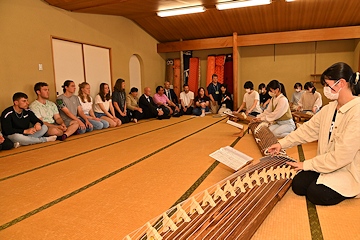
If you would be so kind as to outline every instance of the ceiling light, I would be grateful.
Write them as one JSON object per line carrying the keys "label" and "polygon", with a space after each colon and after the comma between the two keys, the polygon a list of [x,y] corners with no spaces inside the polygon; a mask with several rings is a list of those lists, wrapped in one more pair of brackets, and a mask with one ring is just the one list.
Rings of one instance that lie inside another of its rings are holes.
{"label": "ceiling light", "polygon": [[165,17],[179,15],[204,12],[205,10],[205,8],[201,6],[197,7],[186,8],[176,9],[164,11],[157,12],[157,15],[160,17]]}
{"label": "ceiling light", "polygon": [[220,10],[230,9],[237,8],[253,6],[263,5],[270,4],[271,2],[271,0],[249,0],[247,1],[227,2],[218,4],[217,3],[216,7],[219,11]]}
{"label": "ceiling light", "polygon": [[287,2],[292,2],[296,0],[294,0],[284,0]]}

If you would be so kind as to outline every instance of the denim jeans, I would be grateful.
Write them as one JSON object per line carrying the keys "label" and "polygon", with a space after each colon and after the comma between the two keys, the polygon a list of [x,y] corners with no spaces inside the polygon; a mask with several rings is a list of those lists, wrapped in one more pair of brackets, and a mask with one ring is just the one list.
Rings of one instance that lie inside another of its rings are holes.
{"label": "denim jeans", "polygon": [[40,131],[38,131],[32,135],[15,133],[15,134],[10,135],[6,136],[13,142],[19,142],[22,146],[35,144],[40,143],[47,142],[46,138],[42,136],[44,136],[48,130],[48,127],[44,124],[43,124]]}
{"label": "denim jeans", "polygon": [[[104,129],[109,127],[109,123],[106,121],[102,119],[99,120],[101,121],[97,121],[92,119],[87,119],[93,126],[93,130],[97,130]],[[85,124],[85,121],[81,118],[80,120]],[[84,114],[88,116],[90,115]]]}
{"label": "denim jeans", "polygon": [[284,120],[278,121],[277,120],[275,124],[269,126],[269,130],[274,134],[276,138],[282,138],[286,136],[291,132],[295,130],[295,124],[292,118],[287,120]]}
{"label": "denim jeans", "polygon": [[202,114],[202,110],[206,110],[204,111],[207,112],[209,111],[209,107],[206,106],[206,108],[197,107],[193,109],[193,114],[199,116]]}

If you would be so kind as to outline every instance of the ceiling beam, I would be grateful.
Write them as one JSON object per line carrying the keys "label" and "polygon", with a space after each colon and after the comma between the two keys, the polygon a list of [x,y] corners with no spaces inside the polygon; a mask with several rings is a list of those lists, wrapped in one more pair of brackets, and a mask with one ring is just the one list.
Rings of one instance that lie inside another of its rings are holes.
{"label": "ceiling beam", "polygon": [[[261,45],[278,44],[302,42],[325,41],[330,40],[353,39],[360,38],[360,26],[351,26],[349,27],[328,28],[320,29],[302,30],[296,31],[280,32],[246,35],[239,35],[237,42],[238,46],[252,46]],[[217,38],[212,38],[192,40],[177,42],[159,43],[157,46],[158,53],[167,52],[172,52],[190,50],[194,50],[211,49],[232,47],[232,37],[221,37]]]}

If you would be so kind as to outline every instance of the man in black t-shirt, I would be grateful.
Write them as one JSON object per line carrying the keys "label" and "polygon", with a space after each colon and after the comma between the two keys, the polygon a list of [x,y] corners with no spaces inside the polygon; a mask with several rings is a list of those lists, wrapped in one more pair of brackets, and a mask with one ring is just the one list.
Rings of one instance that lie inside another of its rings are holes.
{"label": "man in black t-shirt", "polygon": [[[44,125],[42,121],[35,116],[35,114],[27,107],[29,106],[28,97],[25,93],[18,92],[13,95],[13,99],[14,105],[4,110],[1,115],[1,125],[3,134],[9,138],[12,142],[17,143],[21,145],[28,145],[45,142],[54,141],[56,140],[56,136],[44,137],[48,129],[46,125]],[[30,123],[34,125],[30,129]]]}

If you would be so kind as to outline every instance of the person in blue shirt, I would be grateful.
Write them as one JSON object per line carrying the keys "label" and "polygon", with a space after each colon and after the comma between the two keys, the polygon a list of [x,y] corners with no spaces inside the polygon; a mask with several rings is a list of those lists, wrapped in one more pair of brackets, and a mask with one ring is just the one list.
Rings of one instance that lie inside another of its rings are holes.
{"label": "person in blue shirt", "polygon": [[210,102],[210,108],[212,112],[212,113],[216,114],[218,110],[219,107],[218,102],[220,98],[220,89],[221,85],[218,81],[218,76],[215,74],[213,74],[212,77],[212,82],[207,86],[208,95],[211,101]]}

